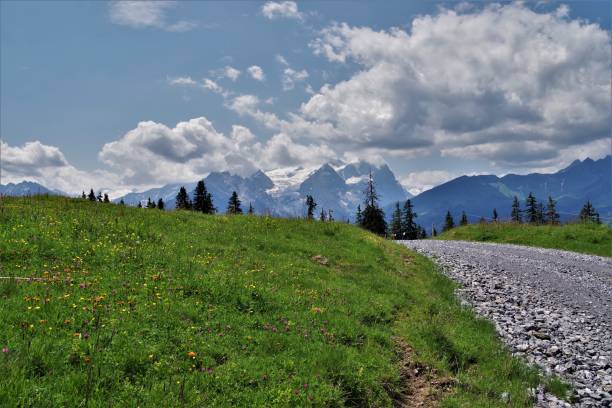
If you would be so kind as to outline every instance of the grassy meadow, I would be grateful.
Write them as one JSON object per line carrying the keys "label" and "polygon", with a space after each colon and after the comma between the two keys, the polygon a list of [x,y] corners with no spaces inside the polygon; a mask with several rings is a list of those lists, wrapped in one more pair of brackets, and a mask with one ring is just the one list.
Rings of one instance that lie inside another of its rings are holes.
{"label": "grassy meadow", "polygon": [[478,223],[454,228],[438,236],[437,239],[460,240],[516,244],[565,250],[603,256],[612,257],[612,228],[606,224],[585,223],[574,223],[557,226],[546,225],[542,226],[537,226],[526,224],[500,223]]}
{"label": "grassy meadow", "polygon": [[533,403],[528,389],[547,380],[517,359],[513,359],[496,338],[493,326],[461,307],[453,295],[454,286],[426,258],[350,225],[250,216],[217,216],[134,208],[55,197],[0,198],[0,407],[149,407],[176,406],[196,407],[347,406],[398,407],[412,386],[404,367],[420,367],[432,407],[527,407]]}

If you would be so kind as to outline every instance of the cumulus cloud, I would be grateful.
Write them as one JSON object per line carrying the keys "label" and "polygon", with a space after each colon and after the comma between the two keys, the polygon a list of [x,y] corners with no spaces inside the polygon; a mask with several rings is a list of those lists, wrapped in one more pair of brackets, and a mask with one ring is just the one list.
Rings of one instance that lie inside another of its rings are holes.
{"label": "cumulus cloud", "polygon": [[287,19],[304,20],[304,15],[298,9],[297,3],[293,1],[281,1],[283,2],[268,1],[262,6],[261,11],[262,15],[267,18],[272,20],[277,19]]}
{"label": "cumulus cloud", "polygon": [[173,32],[182,32],[191,30],[197,26],[195,23],[182,20],[174,22],[169,22],[167,18],[167,12],[171,9],[177,6],[177,2],[160,0],[152,1],[144,1],[140,0],[134,1],[123,0],[119,1],[112,1],[109,5],[109,13],[111,21],[116,24],[126,26],[137,29],[148,28],[155,28]]}
{"label": "cumulus cloud", "polygon": [[230,66],[226,66],[223,71],[223,75],[233,81],[237,80],[241,73],[241,71],[235,68]]}
{"label": "cumulus cloud", "polygon": [[250,66],[247,70],[249,74],[250,74],[252,78],[258,81],[262,81],[265,80],[265,75],[262,68],[256,65],[252,65],[254,66]]}
{"label": "cumulus cloud", "polygon": [[115,188],[118,184],[119,178],[114,174],[99,170],[91,172],[80,171],[69,163],[58,147],[43,144],[39,141],[26,142],[23,146],[11,146],[4,142],[0,142],[1,157],[0,166],[2,177],[1,183],[19,182],[26,180],[38,182],[48,188],[60,190],[67,193],[76,194],[83,189],[96,188]]}
{"label": "cumulus cloud", "polygon": [[294,89],[296,83],[305,81],[309,76],[308,72],[304,69],[300,70],[296,70],[292,68],[286,59],[281,55],[277,55],[276,59],[278,63],[284,66],[283,72],[282,83],[282,87],[284,91],[286,91]]}
{"label": "cumulus cloud", "polygon": [[450,156],[483,158],[500,167],[534,165],[540,161],[560,163],[562,150],[609,138],[609,125],[611,117],[609,34],[599,26],[567,18],[567,8],[563,7],[551,13],[537,13],[520,4],[488,5],[476,10],[460,7],[460,11],[443,9],[435,16],[426,15],[415,18],[409,32],[396,28],[385,31],[376,31],[370,28],[336,24],[324,29],[310,45],[315,53],[337,63],[353,62],[362,67],[352,78],[333,85],[325,85],[302,106],[299,113],[307,122],[332,125],[334,143],[352,146],[356,149],[375,146],[396,153],[419,149]]}
{"label": "cumulus cloud", "polygon": [[446,182],[458,176],[457,174],[442,170],[424,170],[426,171],[421,171],[409,173],[407,176],[400,179],[400,183],[413,195],[417,195],[436,186]]}

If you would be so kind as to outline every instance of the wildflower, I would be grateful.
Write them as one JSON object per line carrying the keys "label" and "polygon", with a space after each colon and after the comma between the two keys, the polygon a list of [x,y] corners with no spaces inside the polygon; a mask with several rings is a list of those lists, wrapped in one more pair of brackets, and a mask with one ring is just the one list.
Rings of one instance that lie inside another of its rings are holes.
{"label": "wildflower", "polygon": [[71,322],[71,320],[69,319],[65,319],[64,322],[64,324],[70,324]]}
{"label": "wildflower", "polygon": [[195,358],[197,355],[197,353],[193,351],[191,351],[187,353],[187,356],[193,359],[195,359]]}
{"label": "wildflower", "polygon": [[75,338],[79,338],[80,340],[81,336],[81,333],[77,332],[75,332],[74,334],[73,332],[73,337]]}
{"label": "wildflower", "polygon": [[7,354],[9,352],[9,348],[7,347],[3,347],[2,349],[2,353]]}
{"label": "wildflower", "polygon": [[84,283],[80,283],[79,286],[79,288],[84,289],[86,286],[86,284]]}

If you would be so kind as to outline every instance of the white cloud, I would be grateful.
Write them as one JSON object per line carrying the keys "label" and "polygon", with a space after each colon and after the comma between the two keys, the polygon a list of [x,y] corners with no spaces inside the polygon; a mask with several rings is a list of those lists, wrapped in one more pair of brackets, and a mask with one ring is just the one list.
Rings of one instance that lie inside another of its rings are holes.
{"label": "white cloud", "polygon": [[409,173],[407,176],[400,179],[400,183],[413,195],[417,195],[436,186],[448,181],[458,176],[450,172],[441,170],[424,170],[426,171],[421,171]]}
{"label": "white cloud", "polygon": [[241,73],[241,71],[235,68],[230,66],[226,66],[223,71],[224,76],[228,78],[233,81],[237,80]]}
{"label": "white cloud", "polygon": [[281,1],[283,2],[268,1],[262,6],[261,11],[262,15],[267,18],[272,20],[275,19],[280,19],[284,18],[289,19],[304,20],[304,14],[299,11],[297,3],[293,1]]}
{"label": "white cloud", "polygon": [[192,77],[186,76],[188,77],[177,77],[169,78],[167,79],[169,84],[171,85],[186,86],[194,86],[197,84],[196,81],[191,78]]}
{"label": "white cloud", "polygon": [[97,190],[101,188],[113,188],[118,185],[119,177],[112,173],[99,170],[88,172],[78,170],[68,162],[58,147],[46,145],[38,141],[26,142],[23,146],[12,146],[0,141],[0,149],[2,156],[0,163],[2,178],[1,183],[19,182],[26,180],[38,182],[48,188],[60,190],[67,193],[74,194],[78,193],[85,189],[93,188]]}
{"label": "white cloud", "polygon": [[262,68],[256,65],[252,65],[254,66],[251,66],[247,69],[252,78],[258,81],[262,81],[265,79],[265,75]]}
{"label": "white cloud", "polygon": [[308,72],[304,69],[298,71],[292,68],[286,59],[281,55],[276,55],[276,59],[278,63],[284,66],[283,72],[282,83],[282,87],[284,91],[286,91],[294,89],[296,83],[305,81],[309,76]]}
{"label": "white cloud", "polygon": [[134,1],[122,0],[109,2],[109,10],[110,18],[113,23],[126,26],[137,29],[146,28],[156,28],[174,32],[182,32],[191,30],[197,26],[194,22],[185,21],[167,22],[167,11],[177,6],[177,1],[166,1],[162,0],[152,1]]}
{"label": "white cloud", "polygon": [[311,45],[315,53],[337,63],[354,62],[360,66],[359,72],[349,79],[333,85],[325,85],[300,108],[300,115],[307,123],[332,125],[334,131],[319,136],[324,140],[355,149],[374,147],[396,154],[418,150],[450,156],[485,158],[498,167],[519,166],[536,166],[538,161],[561,164],[561,151],[608,138],[611,115],[609,34],[599,26],[567,18],[567,10],[564,6],[551,13],[537,13],[519,4],[487,5],[477,10],[441,10],[438,15],[416,17],[409,32],[397,28],[386,31],[338,24],[325,29]]}

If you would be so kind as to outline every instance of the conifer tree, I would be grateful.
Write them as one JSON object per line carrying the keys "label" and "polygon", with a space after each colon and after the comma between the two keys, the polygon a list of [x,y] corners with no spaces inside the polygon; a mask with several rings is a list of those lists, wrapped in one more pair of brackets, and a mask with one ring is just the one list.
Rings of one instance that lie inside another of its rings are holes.
{"label": "conifer tree", "polygon": [[393,213],[392,218],[390,229],[390,235],[395,239],[402,239],[402,214],[400,208],[399,202],[396,202],[395,209]]}
{"label": "conifer tree", "polygon": [[122,197],[119,203],[119,205],[124,206],[125,206],[125,203],[123,198]]}
{"label": "conifer tree", "polygon": [[188,195],[184,186],[181,186],[181,187],[178,192],[176,198],[176,209],[179,210],[188,210],[192,207],[191,206]]}
{"label": "conifer tree", "polygon": [[362,214],[361,207],[362,206],[358,205],[356,214],[356,218],[355,221],[356,225],[362,225]]}
{"label": "conifer tree", "polygon": [[520,204],[517,196],[514,196],[512,205],[511,214],[511,221],[515,223],[522,223],[522,211],[520,208]]}
{"label": "conifer tree", "polygon": [[233,191],[228,202],[227,213],[228,214],[233,215],[242,214],[243,212],[241,208],[241,202],[238,197],[236,191]]}
{"label": "conifer tree", "polygon": [[437,236],[437,231],[434,225],[432,228],[432,236],[435,237]]}
{"label": "conifer tree", "polygon": [[551,198],[553,197],[549,196],[546,211],[546,215],[547,223],[551,224],[552,225],[558,225],[559,223],[559,215],[556,210],[556,201]]}
{"label": "conifer tree", "polygon": [[103,196],[101,191],[100,191],[97,196],[97,201],[99,202],[103,202]]}
{"label": "conifer tree", "polygon": [[331,209],[329,209],[327,213],[328,213],[328,221],[330,222],[334,221],[333,214],[333,210]]}
{"label": "conifer tree", "polygon": [[581,221],[584,222],[593,222],[598,224],[601,223],[600,218],[598,213],[595,209],[590,201],[587,201],[581,210],[579,216]]}
{"label": "conifer tree", "polygon": [[531,224],[538,224],[538,214],[537,201],[534,195],[530,192],[526,200],[526,206],[525,211],[526,217],[526,221]]}
{"label": "conifer tree", "polygon": [[546,215],[544,210],[544,206],[542,202],[538,202],[537,207],[537,223],[538,225],[542,225],[546,223]]}
{"label": "conifer tree", "polygon": [[110,203],[110,201],[109,197],[107,193],[104,194],[103,202],[106,203]]}
{"label": "conifer tree", "polygon": [[157,202],[157,208],[160,210],[164,210],[165,206],[165,204],[162,198],[159,198]]}
{"label": "conifer tree", "polygon": [[90,194],[89,192],[88,199],[91,201],[96,201],[96,196],[93,189],[90,189]]}
{"label": "conifer tree", "polygon": [[139,200],[137,207],[138,208],[142,208],[142,204]]}
{"label": "conifer tree", "polygon": [[445,224],[443,228],[443,232],[445,232],[450,230],[455,227],[454,222],[454,220],[449,210],[447,213],[445,219]]}
{"label": "conifer tree", "polygon": [[325,222],[327,220],[325,212],[323,208],[322,208],[320,213],[319,220],[323,222]]}
{"label": "conifer tree", "polygon": [[401,228],[402,228],[401,235],[404,239],[413,240],[418,238],[418,227],[414,220],[417,218],[417,214],[414,212],[413,207],[411,200],[407,200],[404,204],[403,208]]}
{"label": "conifer tree", "polygon": [[81,198],[84,200],[88,197],[86,195],[84,191],[84,190],[83,190]]}
{"label": "conifer tree", "polygon": [[311,195],[307,195],[306,199],[307,213],[307,219],[309,220],[313,220],[314,218],[314,211],[317,206],[317,204],[314,199]]}
{"label": "conifer tree", "polygon": [[464,226],[468,225],[468,219],[466,214],[465,211],[462,211],[462,213],[460,221],[460,225],[463,226]]}
{"label": "conifer tree", "polygon": [[199,180],[194,191],[193,210],[207,214],[213,214],[215,211],[212,201],[212,196],[207,190],[205,185],[204,180]]}
{"label": "conifer tree", "polygon": [[497,222],[498,220],[498,214],[495,208],[493,210],[493,219],[492,217],[493,222]]}
{"label": "conifer tree", "polygon": [[362,214],[362,219],[361,226],[366,229],[376,234],[384,236],[386,234],[387,228],[383,210],[378,205],[378,195],[375,188],[372,174],[370,173],[369,178],[365,192],[365,204],[366,206]]}
{"label": "conifer tree", "polygon": [[249,203],[248,214],[251,215],[255,214],[254,213],[254,210],[252,205],[250,201]]}
{"label": "conifer tree", "polygon": [[151,208],[155,208],[152,206],[154,206],[153,202],[152,202],[150,197],[148,197],[147,204],[146,203],[146,208],[150,209]]}

